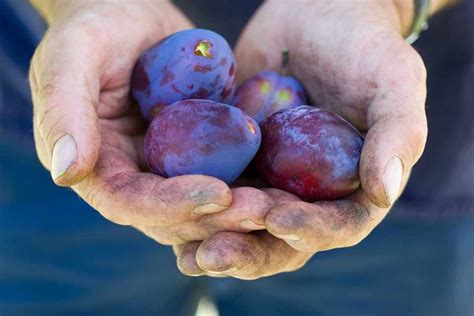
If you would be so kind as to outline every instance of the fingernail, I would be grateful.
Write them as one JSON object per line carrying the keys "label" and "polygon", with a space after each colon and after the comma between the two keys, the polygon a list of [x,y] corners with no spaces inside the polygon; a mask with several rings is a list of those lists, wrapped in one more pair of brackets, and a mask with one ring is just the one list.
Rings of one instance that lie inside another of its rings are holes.
{"label": "fingernail", "polygon": [[218,212],[224,209],[223,208],[221,205],[220,205],[213,203],[209,203],[198,207],[194,209],[194,213],[199,215],[210,214]]}
{"label": "fingernail", "polygon": [[251,231],[256,230],[260,230],[265,229],[265,226],[263,225],[256,224],[256,223],[249,219],[244,219],[240,224],[240,228],[244,230],[249,230]]}
{"label": "fingernail", "polygon": [[402,163],[399,157],[393,156],[389,161],[383,175],[382,182],[384,189],[386,197],[391,205],[397,198],[399,194],[403,173],[403,168]]}
{"label": "fingernail", "polygon": [[302,238],[294,234],[288,234],[286,235],[277,235],[277,237],[288,241],[300,241],[301,239]]}
{"label": "fingernail", "polygon": [[77,150],[76,143],[73,137],[67,134],[56,141],[53,151],[52,160],[52,164],[51,175],[54,180],[64,175],[64,174],[72,164],[76,161],[77,157]]}

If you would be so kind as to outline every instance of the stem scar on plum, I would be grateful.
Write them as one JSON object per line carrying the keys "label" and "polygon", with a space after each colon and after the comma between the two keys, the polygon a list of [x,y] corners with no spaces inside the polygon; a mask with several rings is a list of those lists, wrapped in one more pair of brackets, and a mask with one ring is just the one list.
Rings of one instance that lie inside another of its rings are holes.
{"label": "stem scar on plum", "polygon": [[194,50],[195,55],[207,58],[209,58],[213,59],[214,57],[212,54],[211,49],[213,46],[213,45],[210,41],[206,40],[201,40],[203,41],[198,42]]}

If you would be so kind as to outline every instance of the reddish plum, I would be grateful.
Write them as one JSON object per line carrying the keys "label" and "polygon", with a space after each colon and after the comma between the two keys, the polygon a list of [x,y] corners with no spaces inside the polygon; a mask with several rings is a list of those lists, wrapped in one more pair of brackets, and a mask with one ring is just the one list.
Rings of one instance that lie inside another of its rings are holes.
{"label": "reddish plum", "polygon": [[184,99],[207,99],[230,104],[235,90],[235,77],[236,65],[232,50],[224,38],[215,32],[202,29],[190,29],[173,34],[156,44],[145,52],[138,61],[132,76],[132,95],[139,104],[144,117],[150,120],[162,107]]}
{"label": "reddish plum", "polygon": [[258,172],[267,183],[275,187],[295,194],[306,201],[325,200],[337,199],[346,196],[356,190],[359,186],[358,166],[363,142],[363,138],[356,128],[337,114],[310,106],[300,106],[295,108],[279,111],[268,118],[261,124],[262,134],[262,145],[256,157],[256,164]]}
{"label": "reddish plum", "polygon": [[145,141],[145,154],[149,167],[155,173],[167,177],[189,174],[202,174],[217,177],[228,183],[234,181],[242,172],[255,155],[260,145],[261,137],[259,126],[255,121],[240,110],[232,106],[207,100],[190,99],[177,102],[162,109],[154,118],[146,134]]}
{"label": "reddish plum", "polygon": [[272,114],[280,110],[300,106],[308,103],[303,85],[294,77],[286,75],[287,71],[287,55],[284,51],[283,56],[282,74],[272,71],[263,71],[254,76],[242,83],[238,88],[233,99],[232,104],[245,112],[252,117],[259,123]]}

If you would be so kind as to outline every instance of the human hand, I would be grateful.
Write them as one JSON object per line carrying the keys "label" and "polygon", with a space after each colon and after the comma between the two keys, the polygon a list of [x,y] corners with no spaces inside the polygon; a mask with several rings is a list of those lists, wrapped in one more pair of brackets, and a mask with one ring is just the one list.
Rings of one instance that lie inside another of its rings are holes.
{"label": "human hand", "polygon": [[[219,228],[246,231],[239,228],[245,212],[232,212],[244,203],[238,199],[232,204],[232,193],[226,184],[216,178],[194,175],[166,179],[143,171],[147,170],[143,150],[144,124],[137,106],[130,102],[130,76],[136,61],[141,53],[160,39],[179,30],[191,27],[191,23],[168,1],[75,1],[42,1],[50,6],[46,13],[50,28],[36,51],[31,64],[30,79],[34,108],[34,131],[37,153],[42,164],[50,171],[57,185],[70,186],[88,203],[105,217],[113,222],[124,225],[133,225],[161,243],[170,244],[204,239]],[[227,223],[220,223],[216,218],[212,224],[204,215],[220,212],[230,206]],[[262,204],[266,198],[259,197]]]}
{"label": "human hand", "polygon": [[354,1],[302,0],[289,2],[275,0],[266,2],[255,15],[243,33],[236,48],[236,55],[239,66],[238,77],[243,80],[263,69],[280,69],[282,48],[288,48],[290,53],[290,71],[304,84],[313,103],[342,115],[366,134],[359,167],[361,187],[349,197],[335,201],[302,202],[296,197],[281,199],[282,191],[273,191],[272,196],[277,203],[266,216],[265,223],[267,231],[254,234],[219,233],[199,244],[175,247],[179,257],[195,257],[194,262],[188,260],[190,270],[201,269],[202,274],[228,276],[245,279],[253,279],[299,268],[317,251],[352,246],[364,239],[383,219],[402,190],[413,166],[422,154],[426,140],[427,126],[424,105],[426,94],[426,72],[420,56],[405,42],[400,34],[406,29],[405,16],[401,16],[395,2],[384,2],[369,0]]}
{"label": "human hand", "polygon": [[[198,276],[205,275],[215,277],[232,277],[249,280],[284,272],[294,271],[300,268],[312,257],[313,253],[297,251],[280,239],[263,230],[264,226],[254,228],[250,227],[248,233],[244,233],[236,231],[217,231],[212,237],[199,241],[173,245],[174,252],[177,257],[178,267],[183,274],[190,276]],[[278,189],[269,189],[257,190],[253,192],[266,193],[271,199],[265,208],[256,206],[261,212],[248,212],[249,219],[253,222],[265,224],[265,217],[272,207],[299,200],[296,196]],[[258,215],[256,219],[251,216]]]}

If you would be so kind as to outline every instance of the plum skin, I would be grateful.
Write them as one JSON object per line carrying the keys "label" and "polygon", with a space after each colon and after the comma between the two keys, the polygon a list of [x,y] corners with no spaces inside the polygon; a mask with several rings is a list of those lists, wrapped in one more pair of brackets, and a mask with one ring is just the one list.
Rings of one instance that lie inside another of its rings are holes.
{"label": "plum skin", "polygon": [[256,154],[261,142],[261,136],[259,126],[255,121],[240,110],[232,106],[208,100],[187,99],[187,100],[179,101],[162,109],[154,118],[149,127],[145,137],[145,156],[151,170],[155,173],[165,177],[170,177],[189,174],[202,174],[216,177],[228,183],[233,182],[242,172]]}
{"label": "plum skin", "polygon": [[305,201],[313,202],[317,200],[330,200],[342,198],[355,191],[360,185],[358,166],[364,139],[354,126],[338,115],[332,112],[309,106],[301,106],[277,112],[268,118],[261,124],[262,142],[260,149],[255,159],[258,172],[267,183],[275,187],[295,194]]}
{"label": "plum skin", "polygon": [[267,70],[259,73],[243,82],[237,89],[234,97],[232,101],[233,105],[239,108],[255,119],[259,123],[269,116],[278,111],[289,108],[300,106],[308,103],[303,85],[295,78],[291,76],[284,76],[277,72]]}
{"label": "plum skin", "polygon": [[236,65],[234,56],[231,48],[223,37],[216,33],[205,29],[190,29],[175,33],[162,40],[143,53],[139,59],[132,74],[132,83],[131,90],[133,98],[137,101],[144,117],[150,121],[155,113],[162,107],[184,99],[207,99],[230,104],[235,90],[235,79]]}

